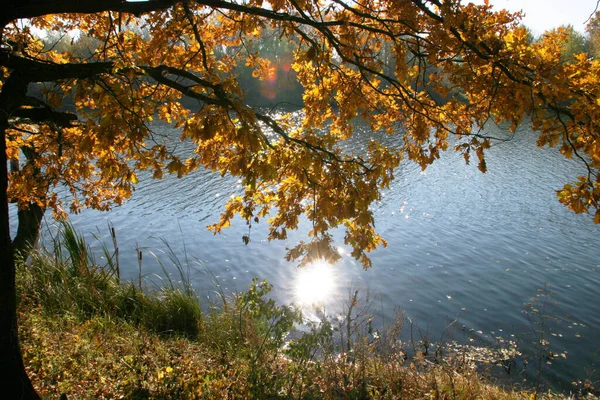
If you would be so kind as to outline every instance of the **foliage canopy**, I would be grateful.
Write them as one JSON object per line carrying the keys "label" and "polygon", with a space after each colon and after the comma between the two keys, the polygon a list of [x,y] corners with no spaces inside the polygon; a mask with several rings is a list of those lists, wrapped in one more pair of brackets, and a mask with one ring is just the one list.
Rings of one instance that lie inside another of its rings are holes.
{"label": "foliage canopy", "polygon": [[[54,188],[65,184],[74,196],[70,208],[75,211],[84,206],[103,210],[131,196],[139,170],[150,170],[156,179],[166,172],[181,176],[201,167],[241,177],[245,186],[244,194],[231,200],[218,223],[210,227],[216,232],[229,225],[236,213],[249,221],[268,218],[271,239],[284,239],[288,230],[295,228],[303,214],[313,223],[311,243],[299,243],[287,256],[293,260],[307,255],[334,258],[330,229],[345,226],[345,242],[355,250],[351,253],[367,267],[371,264],[365,253],[386,242],[375,232],[373,214],[369,208],[394,177],[394,170],[406,156],[424,168],[450,148],[463,154],[467,163],[474,154],[481,170],[486,171],[484,153],[494,139],[487,136],[483,127],[490,118],[510,123],[512,129],[527,121],[539,134],[538,145],[559,146],[563,156],[581,158],[584,174],[558,192],[559,200],[577,213],[592,211],[600,223],[598,169],[600,158],[597,123],[600,111],[599,62],[577,55],[572,63],[561,63],[561,52],[568,35],[561,29],[547,33],[538,43],[528,43],[526,29],[518,26],[518,15],[455,1],[394,1],[370,0],[362,2],[277,0],[225,1],[220,0],[182,1],[159,0],[143,2],[65,2],[48,8],[31,1],[10,9],[2,35],[2,46],[4,137],[8,161],[27,160],[9,173],[8,197],[25,209],[30,204],[62,210]],[[293,69],[304,89],[302,121],[293,121],[291,115],[270,114],[249,106],[237,79],[239,67],[250,66],[257,80],[273,79],[274,67],[253,44],[265,30],[277,31],[280,41],[293,48]],[[392,147],[373,137],[364,153],[342,150],[341,143],[353,136],[353,118],[365,118],[373,130],[396,136]],[[61,34],[85,34],[90,45],[87,51],[48,47],[33,33],[39,30]],[[194,142],[195,152],[185,157],[176,155],[168,140],[151,129],[156,118],[180,129],[182,141]],[[29,83],[42,83],[41,96],[28,95]],[[182,96],[197,100],[196,107],[183,107]],[[449,136],[459,136],[458,145],[450,145]]]}

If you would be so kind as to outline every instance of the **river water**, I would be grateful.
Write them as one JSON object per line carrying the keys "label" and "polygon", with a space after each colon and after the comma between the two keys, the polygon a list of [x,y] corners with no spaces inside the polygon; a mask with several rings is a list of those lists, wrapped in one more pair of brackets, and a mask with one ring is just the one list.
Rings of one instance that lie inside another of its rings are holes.
{"label": "river water", "polygon": [[[446,153],[423,173],[418,166],[408,162],[402,164],[391,187],[374,207],[378,231],[390,244],[371,254],[374,267],[366,272],[347,255],[324,276],[307,277],[292,264],[284,261],[285,249],[305,238],[308,227],[303,225],[284,242],[266,242],[267,226],[262,222],[252,227],[250,245],[243,245],[242,236],[248,233],[248,227],[240,220],[221,234],[214,236],[204,227],[217,221],[226,199],[242,190],[237,180],[201,170],[179,180],[171,176],[157,182],[143,177],[131,200],[109,212],[86,210],[70,219],[76,228],[85,234],[94,249],[101,248],[93,234],[110,244],[107,222],[114,224],[121,255],[122,277],[136,280],[139,274],[135,248],[139,246],[144,249],[142,272],[146,277],[164,274],[151,252],[168,264],[171,251],[188,267],[190,279],[203,299],[214,298],[217,289],[228,293],[245,289],[255,275],[274,284],[273,296],[281,303],[305,302],[306,292],[328,292],[327,296],[315,297],[329,316],[335,315],[355,290],[359,290],[359,301],[364,301],[368,292],[378,321],[383,325],[392,321],[397,310],[401,310],[432,341],[455,319],[450,335],[458,340],[496,346],[498,338],[515,341],[524,352],[534,353],[532,324],[539,316],[528,317],[526,304],[545,287],[548,300],[556,305],[547,313],[553,316],[545,335],[556,358],[552,365],[545,365],[545,377],[554,387],[569,390],[571,381],[585,378],[587,367],[599,364],[600,335],[600,252],[597,239],[600,227],[594,225],[589,215],[575,215],[558,203],[555,191],[584,171],[583,166],[574,161],[564,159],[555,149],[538,149],[535,144],[536,134],[522,127],[511,139],[493,146],[487,154],[488,173],[481,174],[474,165],[466,165],[459,154]],[[497,136],[511,137],[505,130],[491,124],[486,130]],[[358,126],[358,142],[370,133]],[[340,254],[345,255],[349,251],[340,239]],[[332,280],[326,288],[316,284],[323,280]],[[167,132],[167,127],[157,125],[155,129]],[[308,316],[312,312],[305,303]]]}

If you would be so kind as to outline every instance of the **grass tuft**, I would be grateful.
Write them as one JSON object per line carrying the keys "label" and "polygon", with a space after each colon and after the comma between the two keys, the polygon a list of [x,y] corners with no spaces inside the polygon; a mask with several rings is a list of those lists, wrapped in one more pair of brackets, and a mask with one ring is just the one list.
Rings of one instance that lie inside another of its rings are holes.
{"label": "grass tuft", "polygon": [[143,289],[132,282],[121,282],[118,276],[112,268],[114,264],[110,260],[103,266],[96,264],[85,241],[68,222],[62,221],[59,234],[53,245],[52,253],[46,249],[36,250],[31,253],[29,265],[22,264],[19,270],[19,292],[21,303],[33,308],[38,308],[47,314],[56,316],[69,315],[84,321],[98,316],[116,318],[126,322],[138,325],[161,335],[174,334],[192,338],[197,337],[202,318],[201,306],[195,293],[186,286],[178,286],[172,283],[152,291]]}

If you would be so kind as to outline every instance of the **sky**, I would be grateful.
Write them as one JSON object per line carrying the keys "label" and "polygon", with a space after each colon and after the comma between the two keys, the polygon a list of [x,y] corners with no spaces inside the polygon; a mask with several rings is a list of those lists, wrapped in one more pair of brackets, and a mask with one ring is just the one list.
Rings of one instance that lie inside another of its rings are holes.
{"label": "sky", "polygon": [[[598,0],[490,0],[490,4],[499,9],[505,8],[510,11],[516,11],[523,10],[525,14],[523,18],[523,23],[532,30],[534,35],[538,35],[549,29],[555,28],[559,26],[571,24],[578,32],[585,33],[585,22],[594,11]],[[478,4],[483,4],[484,0],[469,0],[465,2],[472,2]]]}

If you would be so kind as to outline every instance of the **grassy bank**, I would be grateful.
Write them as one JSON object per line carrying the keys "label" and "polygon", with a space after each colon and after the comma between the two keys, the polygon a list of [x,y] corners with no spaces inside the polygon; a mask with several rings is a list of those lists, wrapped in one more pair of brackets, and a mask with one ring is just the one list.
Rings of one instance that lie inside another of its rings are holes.
{"label": "grassy bank", "polygon": [[[536,398],[532,393],[514,387],[503,389],[490,383],[464,354],[448,352],[444,358],[418,351],[407,352],[405,343],[399,340],[401,321],[385,333],[374,333],[368,321],[351,302],[344,324],[334,326],[326,321],[297,329],[302,321],[300,312],[292,307],[278,305],[268,298],[270,284],[255,280],[247,291],[221,300],[219,304],[205,305],[204,313],[196,295],[188,284],[168,282],[164,287],[150,290],[139,283],[121,282],[113,262],[97,266],[84,241],[65,223],[60,239],[51,251],[37,251],[18,268],[19,311],[22,347],[29,373],[40,394],[48,398],[57,398],[64,392],[71,399],[102,398],[155,399],[242,398],[362,399],[366,398],[401,399],[513,399]],[[563,398],[551,393],[542,393],[537,398]]]}

